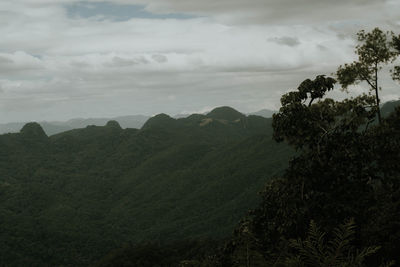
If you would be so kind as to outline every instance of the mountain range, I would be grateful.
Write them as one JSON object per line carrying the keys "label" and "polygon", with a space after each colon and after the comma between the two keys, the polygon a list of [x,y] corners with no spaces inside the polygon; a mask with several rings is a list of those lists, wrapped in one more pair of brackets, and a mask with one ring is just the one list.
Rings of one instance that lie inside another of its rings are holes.
{"label": "mountain range", "polygon": [[[112,118],[77,118],[71,119],[67,121],[52,121],[48,122],[44,121],[39,123],[44,130],[47,135],[53,135],[62,132],[78,128],[83,128],[89,125],[104,126],[108,121],[113,120],[118,121],[122,128],[141,128],[146,121],[150,118],[149,116],[139,115],[130,115],[128,116],[123,116]],[[7,133],[14,133],[19,132],[26,123],[27,122],[13,122],[9,123],[0,124],[0,134]]]}
{"label": "mountain range", "polygon": [[293,152],[289,147],[272,141],[271,119],[251,115],[247,116],[229,107],[220,107],[205,115],[193,114],[186,118],[175,119],[165,114],[160,114],[148,119],[140,129],[123,129],[117,121],[108,121],[104,127],[91,125],[84,128],[69,130],[49,137],[38,123],[27,123],[19,133],[0,134],[0,239],[7,241],[0,243],[0,263],[21,266],[86,266],[125,243],[136,243],[148,240],[168,241],[189,238],[223,238],[228,236],[242,216],[259,201],[257,194],[268,179],[282,172]]}
{"label": "mountain range", "polygon": [[[56,134],[70,130],[79,128],[83,128],[89,125],[104,126],[108,121],[113,120],[117,121],[121,126],[123,128],[131,128],[140,129],[144,124],[152,116],[140,115],[129,115],[125,116],[121,116],[112,118],[77,118],[71,119],[67,121],[44,121],[38,122],[48,136]],[[0,134],[9,133],[18,133],[27,122],[11,122],[9,123],[4,123],[0,124]],[[394,108],[396,106],[400,104],[400,101],[390,101],[385,103],[381,106],[383,111],[383,116],[389,114]],[[263,109],[256,112],[251,112],[246,115],[251,115],[260,116],[266,118],[272,118],[272,116],[276,111],[267,109]],[[187,118],[192,114],[177,114],[172,117],[175,119]],[[204,116],[207,112],[203,114]]]}
{"label": "mountain range", "polygon": [[[52,135],[66,131],[79,128],[83,128],[89,125],[104,126],[108,121],[113,120],[117,121],[122,128],[133,128],[140,129],[144,124],[151,116],[139,115],[129,115],[125,116],[121,116],[112,118],[77,118],[71,119],[67,121],[44,121],[38,122],[48,136]],[[0,134],[9,133],[18,133],[27,122],[11,122],[7,123],[0,124]],[[254,115],[261,116],[267,118],[271,118],[274,111],[264,109],[257,112],[247,114],[250,115]],[[178,114],[172,117],[176,119],[185,118],[192,114]]]}

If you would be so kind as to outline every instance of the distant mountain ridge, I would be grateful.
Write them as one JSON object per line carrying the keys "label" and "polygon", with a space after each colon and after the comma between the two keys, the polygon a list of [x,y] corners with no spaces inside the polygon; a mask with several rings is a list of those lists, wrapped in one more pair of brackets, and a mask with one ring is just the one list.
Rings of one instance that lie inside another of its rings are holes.
{"label": "distant mountain ridge", "polygon": [[394,101],[389,101],[384,103],[381,107],[381,112],[382,116],[387,117],[396,107],[400,106],[400,100],[392,100]]}
{"label": "distant mountain ridge", "polygon": [[268,118],[272,118],[272,115],[278,112],[278,111],[271,110],[267,109],[263,109],[256,112],[250,113],[247,115],[254,115],[263,117]]}
{"label": "distant mountain ridge", "polygon": [[207,237],[223,238],[229,235],[240,218],[259,201],[257,194],[269,178],[280,173],[285,167],[292,151],[289,147],[272,141],[271,119],[254,116],[247,116],[229,107],[222,107],[205,114],[193,114],[185,118],[175,119],[165,114],[160,114],[148,119],[141,129],[123,129],[117,121],[108,121],[105,126],[88,126],[59,133],[48,137],[38,123],[27,123],[20,132],[0,135],[0,237],[8,243],[0,242],[0,258],[11,266],[87,266],[113,249],[127,242],[139,242],[147,240],[170,240]]}
{"label": "distant mountain ridge", "polygon": [[[122,128],[134,128],[138,129],[142,127],[145,122],[151,117],[143,115],[129,115],[127,116],[121,116],[113,118],[90,118],[86,119],[82,118],[77,118],[71,119],[67,121],[49,121],[51,122],[44,121],[39,123],[48,136],[56,134],[70,130],[80,128],[84,128],[89,125],[102,126],[106,125],[107,121],[113,120],[118,121]],[[22,127],[27,123],[25,122],[19,122],[15,123],[10,123],[0,124],[0,134],[7,133],[15,133],[19,132]]]}
{"label": "distant mountain ridge", "polygon": [[[108,121],[113,120],[117,121],[122,128],[131,128],[140,129],[151,116],[139,115],[129,115],[125,116],[121,116],[112,118],[76,118],[65,121],[49,121],[51,122],[44,121],[39,123],[48,136],[74,129],[83,128],[89,125],[104,126]],[[0,124],[0,134],[9,133],[18,133],[27,122],[12,122],[8,123]],[[400,100],[392,100],[384,103],[381,107],[383,116],[387,116],[395,107],[400,105]],[[272,118],[272,115],[278,111],[263,109],[256,112],[247,113],[247,115],[252,115],[267,118]],[[207,113],[199,114],[197,115],[207,115],[211,113],[211,117],[218,117],[220,112],[225,112],[222,110],[233,109],[225,106],[226,107],[219,107]],[[193,114],[177,114],[171,118],[178,119],[185,119]]]}
{"label": "distant mountain ridge", "polygon": [[[114,120],[118,122],[122,128],[131,128],[140,129],[151,116],[139,115],[128,115],[126,116],[122,116],[110,118],[77,118],[71,119],[67,121],[43,121],[39,123],[48,136],[74,129],[83,128],[89,125],[102,126],[106,125],[107,121]],[[18,133],[21,129],[27,122],[13,122],[7,123],[0,124],[0,134],[9,133]],[[272,114],[266,110],[262,110],[248,115],[255,115],[264,117],[268,118],[268,114]],[[172,117],[175,119],[182,119],[191,116],[191,114],[178,114]]]}

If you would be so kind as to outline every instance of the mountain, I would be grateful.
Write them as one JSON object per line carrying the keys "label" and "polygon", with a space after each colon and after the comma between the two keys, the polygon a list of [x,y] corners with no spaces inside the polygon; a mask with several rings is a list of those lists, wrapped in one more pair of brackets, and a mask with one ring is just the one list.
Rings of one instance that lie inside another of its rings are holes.
{"label": "mountain", "polygon": [[157,242],[197,238],[226,238],[242,216],[259,202],[257,194],[268,179],[281,174],[293,152],[285,145],[275,143],[272,139],[271,119],[254,116],[246,116],[229,107],[216,108],[206,115],[194,114],[186,118],[174,119],[162,113],[149,119],[141,129],[123,129],[117,121],[110,121],[104,126],[93,125],[48,136],[39,124],[31,123],[24,126],[20,133],[0,135],[0,240],[0,260],[12,266],[87,266],[113,249],[120,247],[125,243],[138,243],[150,240]]}
{"label": "mountain", "polygon": [[179,113],[181,114],[177,114],[172,117],[176,119],[186,118],[190,116],[192,114],[185,114]]}
{"label": "mountain", "polygon": [[275,113],[277,113],[277,111],[267,109],[263,109],[256,112],[250,113],[247,115],[253,115],[260,116],[266,118],[272,118],[272,115]]}
{"label": "mountain", "polygon": [[46,140],[47,138],[47,136],[43,129],[39,124],[35,122],[30,122],[32,123],[27,123],[27,124],[23,126],[20,132],[20,135],[26,138],[30,138],[37,139]]}
{"label": "mountain", "polygon": [[104,126],[109,120],[113,120],[118,121],[122,128],[141,128],[142,126],[149,118],[148,116],[140,115],[132,115],[130,116],[123,116],[111,118],[91,118],[87,119],[79,118],[69,120],[66,122],[52,122],[53,124],[60,125],[66,125],[72,128],[83,128],[89,125]]}
{"label": "mountain", "polygon": [[[87,119],[81,118],[77,118],[66,121],[39,122],[39,123],[48,136],[71,130],[71,129],[84,128],[89,125],[103,126],[110,120],[115,120],[120,124],[122,128],[133,128],[140,129],[150,117],[142,115],[132,115],[128,116],[121,116],[113,118],[91,118]],[[0,124],[0,134],[9,133],[17,133],[27,122],[13,122],[11,123]],[[400,101],[390,101],[382,104],[382,113],[384,117],[394,110],[394,107],[400,105]],[[272,118],[272,116],[276,111],[265,109],[255,112],[247,114],[267,118]],[[215,118],[221,115],[225,112],[228,115],[230,107],[219,107],[209,117]],[[175,119],[181,119],[189,117],[191,114],[178,114],[173,117]],[[237,112],[233,117],[238,116]]]}
{"label": "mountain", "polygon": [[383,117],[387,117],[396,107],[400,106],[400,100],[392,100],[394,101],[389,101],[384,103],[381,107],[381,113]]}
{"label": "mountain", "polygon": [[147,129],[156,128],[169,128],[173,127],[178,124],[178,121],[175,119],[166,114],[159,114],[155,116],[154,116],[147,120],[145,124],[142,127],[143,130]]}
{"label": "mountain", "polygon": [[216,119],[228,121],[234,121],[242,119],[246,117],[245,115],[241,113],[230,107],[225,107],[219,107],[214,109],[210,112],[207,115],[207,117],[214,119]]}
{"label": "mountain", "polygon": [[[93,118],[89,119],[77,118],[66,121],[62,121],[40,122],[39,123],[48,136],[78,128],[83,128],[89,125],[104,126],[108,121],[113,120],[118,121],[122,128],[141,128],[143,125],[149,118],[148,116],[140,115],[133,115],[129,116],[123,116],[112,118]],[[0,134],[7,133],[17,133],[26,123],[21,122],[19,123],[12,123],[0,124]]]}
{"label": "mountain", "polygon": [[15,133],[19,132],[26,123],[27,122],[10,122],[12,123],[8,123],[0,124],[0,134],[7,133]]}

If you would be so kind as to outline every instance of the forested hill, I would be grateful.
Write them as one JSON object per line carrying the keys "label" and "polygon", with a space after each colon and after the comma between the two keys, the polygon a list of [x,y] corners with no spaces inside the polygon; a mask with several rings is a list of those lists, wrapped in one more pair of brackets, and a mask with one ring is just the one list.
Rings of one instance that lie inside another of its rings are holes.
{"label": "forested hill", "polygon": [[[150,118],[142,115],[131,115],[129,116],[123,116],[112,118],[87,118],[89,119],[77,118],[71,119],[67,121],[43,121],[39,123],[48,136],[52,135],[73,129],[86,127],[88,125],[93,125],[102,126],[106,124],[109,120],[114,120],[118,121],[123,128],[141,128],[144,123]],[[26,123],[20,122],[13,122],[9,123],[0,124],[0,134],[9,133],[15,133],[19,132]]]}
{"label": "forested hill", "polygon": [[[56,134],[70,130],[79,128],[83,128],[89,125],[104,126],[109,120],[114,120],[118,122],[122,128],[141,128],[144,124],[150,117],[142,115],[128,115],[126,116],[122,116],[111,118],[77,118],[71,119],[67,121],[44,121],[38,122],[48,136]],[[26,123],[22,122],[12,122],[8,123],[0,123],[0,134],[9,133],[15,133],[19,132]],[[267,118],[271,118],[276,111],[264,109],[254,112],[247,115],[255,115]],[[176,119],[188,117],[191,114],[178,114],[172,117]]]}
{"label": "forested hill", "polygon": [[0,240],[0,266],[85,266],[99,259],[111,250],[127,243],[167,241],[194,238],[223,238],[229,236],[242,216],[259,202],[257,194],[269,178],[282,173],[293,151],[288,146],[275,143],[272,139],[271,119],[254,116],[246,116],[229,107],[220,107],[206,115],[194,114],[186,118],[174,119],[164,114],[157,115],[146,122],[141,129],[122,129],[116,121],[110,121],[104,126],[89,126],[85,128],[72,130],[48,137],[38,123],[30,123],[24,126],[20,133],[0,135]]}

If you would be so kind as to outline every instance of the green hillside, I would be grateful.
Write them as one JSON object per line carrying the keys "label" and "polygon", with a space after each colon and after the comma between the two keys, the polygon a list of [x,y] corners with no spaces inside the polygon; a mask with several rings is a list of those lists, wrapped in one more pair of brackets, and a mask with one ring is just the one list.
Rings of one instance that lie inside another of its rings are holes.
{"label": "green hillside", "polygon": [[390,115],[395,109],[396,107],[400,106],[400,100],[392,100],[394,101],[389,101],[384,103],[381,108],[381,110],[382,116],[386,117]]}
{"label": "green hillside", "polygon": [[1,240],[0,265],[41,266],[85,266],[99,259],[113,249],[125,243],[138,243],[144,241],[170,241],[191,238],[224,238],[229,236],[242,216],[259,202],[257,194],[268,179],[281,173],[286,166],[292,152],[286,145],[278,144],[272,140],[271,120],[256,116],[246,116],[230,108],[225,107],[214,110],[207,115],[194,115],[177,120],[163,114],[150,118],[141,129],[122,129],[116,121],[111,121],[105,126],[89,126],[85,128],[72,130],[48,137],[37,123],[26,124],[20,133],[0,135],[0,236]]}

